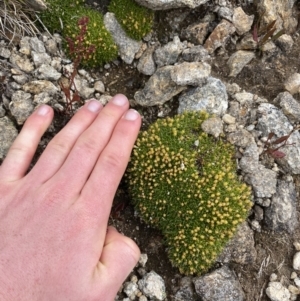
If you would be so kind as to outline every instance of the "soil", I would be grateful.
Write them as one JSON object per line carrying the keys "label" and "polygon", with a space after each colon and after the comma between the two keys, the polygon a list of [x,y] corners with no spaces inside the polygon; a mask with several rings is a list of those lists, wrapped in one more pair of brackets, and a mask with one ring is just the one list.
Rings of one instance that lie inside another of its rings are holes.
{"label": "soil", "polygon": [[[292,259],[295,252],[293,242],[300,241],[300,229],[291,234],[285,233],[272,233],[264,230],[262,225],[262,233],[255,232],[255,244],[257,252],[256,262],[252,265],[243,265],[231,264],[230,266],[235,272],[244,290],[247,301],[266,301],[270,299],[264,293],[271,274],[276,273],[285,284],[292,284],[290,278],[292,270]],[[219,78],[224,82],[236,83],[244,90],[265,98],[271,102],[279,93],[284,91],[283,84],[287,77],[295,72],[300,72],[300,61],[299,57],[300,41],[300,35],[295,33],[293,37],[295,41],[293,48],[289,53],[281,52],[265,60],[257,56],[251,63],[244,67],[241,73],[235,78],[228,77],[229,71],[226,63],[228,58],[235,48],[233,44],[226,45],[225,51],[217,51],[212,64],[212,76]],[[130,204],[130,198],[127,193],[125,184],[121,183],[115,199],[110,221],[118,230],[135,240],[143,253],[147,253],[148,259],[146,270],[153,270],[163,277],[166,284],[168,300],[172,300],[178,286],[179,280],[183,277],[176,268],[172,267],[168,259],[163,237],[158,230],[153,229],[141,222],[134,212],[134,208]],[[125,94],[129,99],[133,99],[134,93],[144,85],[148,78],[147,76],[141,76],[133,65],[127,65],[119,60],[117,64],[111,63],[111,69],[101,71],[91,70],[92,74],[103,81],[108,92],[112,95],[119,93]],[[158,112],[163,111],[165,116],[175,114],[178,104],[175,98],[173,103],[168,103],[160,107],[153,107],[147,108],[135,107],[143,115],[143,130],[156,120]],[[154,33],[159,41],[163,44],[170,40],[168,30],[162,29],[165,24],[169,14],[180,14],[186,12],[186,8],[164,12],[156,12]],[[65,116],[57,115],[55,126],[55,130],[45,137],[42,144],[45,146],[49,140],[67,121]],[[190,11],[187,21],[183,22],[182,27],[186,26],[187,22],[192,23],[209,9],[208,5],[207,7]],[[87,4],[105,13],[109,0],[86,0]],[[300,176],[294,176],[298,194],[300,193]],[[246,13],[253,14],[253,8],[249,6],[242,6]],[[300,101],[300,95],[293,96]]]}

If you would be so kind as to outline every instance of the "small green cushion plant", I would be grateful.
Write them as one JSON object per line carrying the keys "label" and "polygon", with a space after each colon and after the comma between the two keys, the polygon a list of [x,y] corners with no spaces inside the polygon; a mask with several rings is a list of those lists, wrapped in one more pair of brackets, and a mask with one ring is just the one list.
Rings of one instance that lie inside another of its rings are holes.
{"label": "small green cushion plant", "polygon": [[173,265],[179,268],[180,272],[186,274],[201,274],[209,269],[228,241],[234,234],[239,224],[245,220],[251,207],[251,191],[249,187],[238,180],[234,155],[234,146],[221,140],[217,140],[201,131],[201,123],[209,116],[203,112],[189,112],[178,116],[158,121],[150,126],[148,130],[141,133],[134,149],[126,176],[133,203],[143,220],[147,223],[160,229],[164,235],[168,250],[169,257]]}
{"label": "small green cushion plant", "polygon": [[[81,65],[91,67],[99,66],[116,58],[118,53],[117,48],[110,33],[105,28],[102,15],[98,12],[84,6],[84,0],[79,0],[75,1],[71,0],[47,0],[48,9],[45,11],[40,13],[40,17],[45,26],[53,33],[58,32],[62,33],[63,37],[73,39],[75,43],[80,32],[80,28],[77,23],[80,18],[87,17],[89,21],[87,25],[87,30],[82,42],[84,46],[88,48],[92,45],[95,47],[95,51],[88,57],[81,60]],[[73,60],[77,54],[75,52],[72,57],[68,48],[68,43],[65,43],[65,47],[68,54],[69,54]]]}
{"label": "small green cushion plant", "polygon": [[153,25],[154,13],[152,10],[146,8],[139,5],[133,0],[111,0],[109,7],[109,11],[114,13],[118,21],[128,35],[130,37],[136,40],[140,40],[151,31]]}

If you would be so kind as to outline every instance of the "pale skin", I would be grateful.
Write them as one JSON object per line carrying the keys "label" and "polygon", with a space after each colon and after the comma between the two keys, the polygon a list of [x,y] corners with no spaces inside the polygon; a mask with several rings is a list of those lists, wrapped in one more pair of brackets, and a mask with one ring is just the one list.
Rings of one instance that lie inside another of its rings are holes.
{"label": "pale skin", "polygon": [[49,126],[53,118],[53,110],[48,106],[42,105],[27,119],[20,133],[12,145],[0,169],[0,300],[11,301],[68,301],[109,301],[114,299],[122,283],[138,261],[140,252],[135,242],[119,233],[112,227],[107,227],[113,197],[126,167],[141,124],[140,114],[130,108],[127,98],[119,93],[104,108],[95,100],[91,100],[80,109],[63,129],[52,139],[34,167],[27,173],[29,167],[41,137]]}

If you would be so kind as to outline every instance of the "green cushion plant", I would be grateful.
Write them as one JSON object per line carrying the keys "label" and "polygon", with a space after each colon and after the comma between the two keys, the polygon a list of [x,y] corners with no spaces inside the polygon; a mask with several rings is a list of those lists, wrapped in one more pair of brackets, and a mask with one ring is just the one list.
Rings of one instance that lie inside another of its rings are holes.
{"label": "green cushion plant", "polygon": [[[79,0],[75,1],[69,0],[47,0],[48,9],[40,13],[40,18],[49,31],[53,33],[56,32],[62,33],[63,37],[73,39],[76,44],[76,39],[80,34],[80,28],[77,23],[80,18],[87,17],[89,21],[87,25],[87,30],[82,42],[84,47],[89,48],[92,44],[95,48],[95,51],[89,56],[82,59],[81,65],[91,67],[99,66],[106,62],[110,61],[116,58],[118,53],[117,48],[110,34],[105,28],[102,15],[98,12],[84,6],[85,0]],[[68,48],[69,44],[65,43],[65,49],[72,59],[75,59],[76,53],[71,54]]]}
{"label": "green cushion plant", "polygon": [[208,114],[201,112],[189,112],[178,116],[158,121],[150,126],[148,130],[141,133],[134,148],[126,176],[133,203],[141,218],[147,223],[160,229],[164,235],[168,250],[169,257],[173,265],[179,268],[180,272],[186,274],[202,274],[210,268],[226,244],[236,231],[238,225],[245,220],[252,205],[250,188],[238,180],[234,155],[234,146],[221,140],[217,140],[201,131],[201,123],[208,118]]}
{"label": "green cushion plant", "polygon": [[139,5],[133,0],[111,0],[109,7],[109,11],[114,13],[118,21],[128,35],[130,37],[136,40],[140,40],[151,31],[153,25],[154,13],[152,10],[146,8]]}

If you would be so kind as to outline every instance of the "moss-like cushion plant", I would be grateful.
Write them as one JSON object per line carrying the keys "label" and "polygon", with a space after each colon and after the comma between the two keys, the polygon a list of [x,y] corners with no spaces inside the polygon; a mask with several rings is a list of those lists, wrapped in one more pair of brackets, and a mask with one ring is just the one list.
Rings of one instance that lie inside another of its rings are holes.
{"label": "moss-like cushion plant", "polygon": [[148,130],[141,133],[136,143],[126,175],[129,189],[134,204],[139,214],[145,222],[160,229],[164,235],[168,250],[169,257],[173,265],[179,268],[180,272],[186,274],[201,274],[210,268],[226,244],[236,231],[238,225],[245,220],[251,207],[251,190],[247,185],[239,181],[236,172],[236,166],[234,158],[234,147],[230,144],[212,137],[201,131],[201,123],[208,118],[208,114],[201,112],[190,112],[174,117],[158,121],[150,126]]}
{"label": "moss-like cushion plant", "polygon": [[[80,63],[84,66],[93,67],[101,65],[106,62],[108,62],[116,58],[118,53],[117,48],[110,33],[105,28],[102,15],[98,12],[92,9],[85,7],[84,0],[79,0],[75,1],[71,0],[47,0],[48,9],[39,14],[40,18],[49,31],[53,33],[56,32],[62,33],[63,37],[73,39],[75,43],[80,32],[80,28],[77,23],[80,18],[87,17],[89,21],[87,26],[87,30],[82,42],[87,48],[92,45],[95,46],[95,51],[88,57],[83,59]],[[68,43],[65,43],[66,50],[69,55]]]}
{"label": "moss-like cushion plant", "polygon": [[114,13],[118,21],[121,25],[129,37],[138,40],[142,39],[146,35],[151,31],[153,25],[154,13],[153,11],[147,8],[143,7],[139,5],[133,0],[111,0],[109,7],[108,6],[109,11]]}

